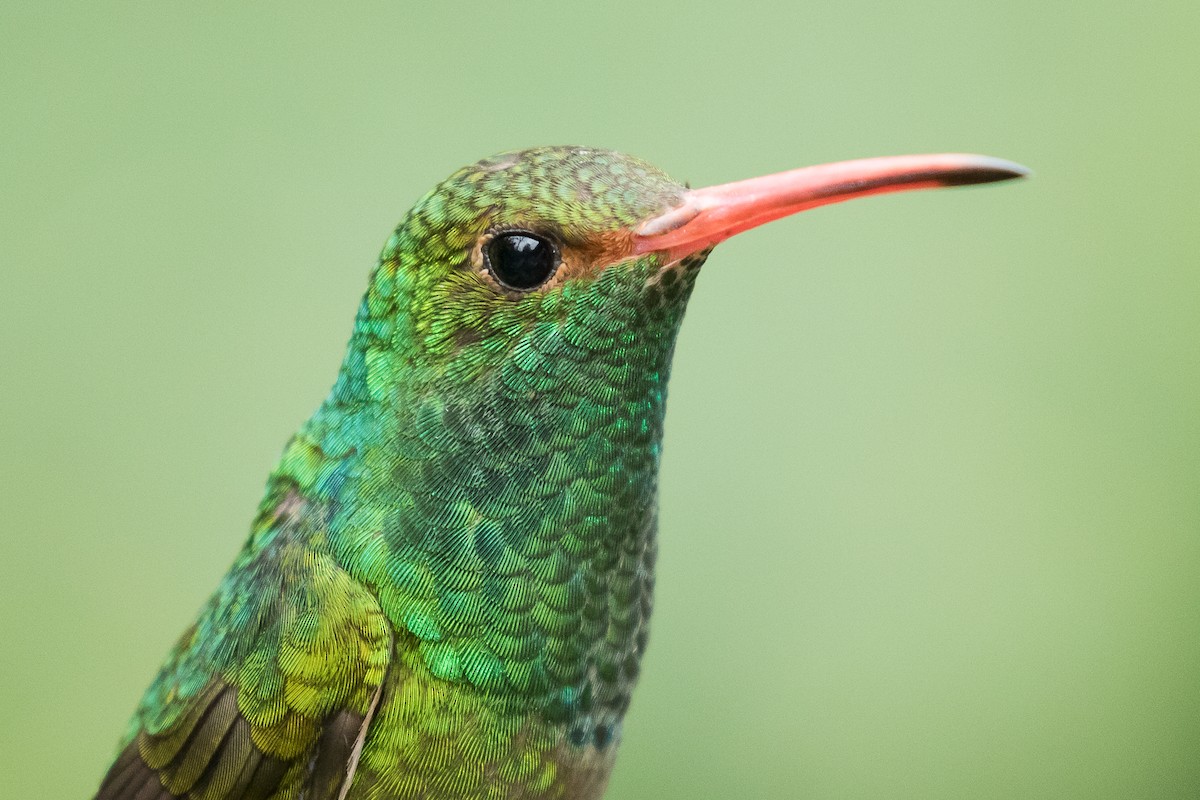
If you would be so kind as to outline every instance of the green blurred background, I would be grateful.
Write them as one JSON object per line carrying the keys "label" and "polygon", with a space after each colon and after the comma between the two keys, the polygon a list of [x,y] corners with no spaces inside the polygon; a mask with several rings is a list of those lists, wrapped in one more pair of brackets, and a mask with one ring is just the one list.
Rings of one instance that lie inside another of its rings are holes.
{"label": "green blurred background", "polygon": [[0,352],[3,357],[0,566],[0,795],[9,798],[88,798],[144,685],[233,557],[279,448],[331,385],[369,267],[391,228],[416,197],[459,165],[503,149],[552,142],[606,146],[638,154],[697,186],[849,157],[944,150],[975,151],[1024,161],[1038,173],[1025,184],[872,199],[799,216],[722,245],[703,274],[678,346],[662,478],[662,555],[655,634],[609,798],[1155,798],[1200,796],[1200,274],[1196,189],[1200,173],[1200,14],[1195,3],[809,0],[801,3],[363,4],[6,3],[0,11]]}

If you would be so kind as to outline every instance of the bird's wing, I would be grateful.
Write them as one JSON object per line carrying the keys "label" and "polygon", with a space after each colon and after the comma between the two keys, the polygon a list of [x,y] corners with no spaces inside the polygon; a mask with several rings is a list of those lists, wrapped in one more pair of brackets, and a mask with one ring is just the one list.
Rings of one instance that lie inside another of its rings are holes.
{"label": "bird's wing", "polygon": [[324,545],[324,533],[312,531],[283,497],[272,518],[265,520],[196,622],[181,639],[143,699],[131,726],[130,737],[103,782],[95,800],[256,800],[273,796],[339,800],[352,776],[392,653],[391,629],[373,595],[336,564]]}

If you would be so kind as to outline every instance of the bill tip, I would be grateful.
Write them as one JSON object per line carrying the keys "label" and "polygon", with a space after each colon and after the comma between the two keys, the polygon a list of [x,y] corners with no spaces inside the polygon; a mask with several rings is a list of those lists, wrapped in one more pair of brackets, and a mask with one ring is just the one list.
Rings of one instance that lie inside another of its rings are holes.
{"label": "bill tip", "polygon": [[1024,178],[1032,176],[1032,170],[1021,164],[1009,160],[985,156],[965,156],[966,163],[963,168],[946,174],[943,179],[943,186],[954,186],[980,184]]}

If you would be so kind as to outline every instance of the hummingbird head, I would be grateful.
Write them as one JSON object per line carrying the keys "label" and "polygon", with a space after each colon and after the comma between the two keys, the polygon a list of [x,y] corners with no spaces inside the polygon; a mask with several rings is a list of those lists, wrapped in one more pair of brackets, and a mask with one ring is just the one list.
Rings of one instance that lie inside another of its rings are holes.
{"label": "hummingbird head", "polygon": [[422,197],[386,244],[369,300],[389,305],[402,323],[397,333],[416,358],[464,380],[479,377],[539,326],[553,325],[575,345],[623,343],[638,350],[654,336],[657,350],[669,348],[698,269],[713,246],[729,236],[797,211],[868,194],[1001,180],[1026,174],[1022,167],[999,159],[962,155],[911,156],[863,160],[802,169],[692,191],[645,161],[609,150],[563,146],[506,152],[459,170]]}

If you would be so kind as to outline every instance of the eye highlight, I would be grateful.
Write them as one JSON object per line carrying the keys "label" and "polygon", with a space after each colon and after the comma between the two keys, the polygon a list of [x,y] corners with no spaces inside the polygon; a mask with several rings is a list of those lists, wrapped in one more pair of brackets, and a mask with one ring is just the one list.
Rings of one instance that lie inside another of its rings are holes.
{"label": "eye highlight", "polygon": [[485,265],[494,278],[504,287],[519,291],[529,291],[543,284],[553,276],[561,263],[561,257],[557,247],[549,239],[527,231],[514,230],[499,233],[487,242],[483,250]]}

